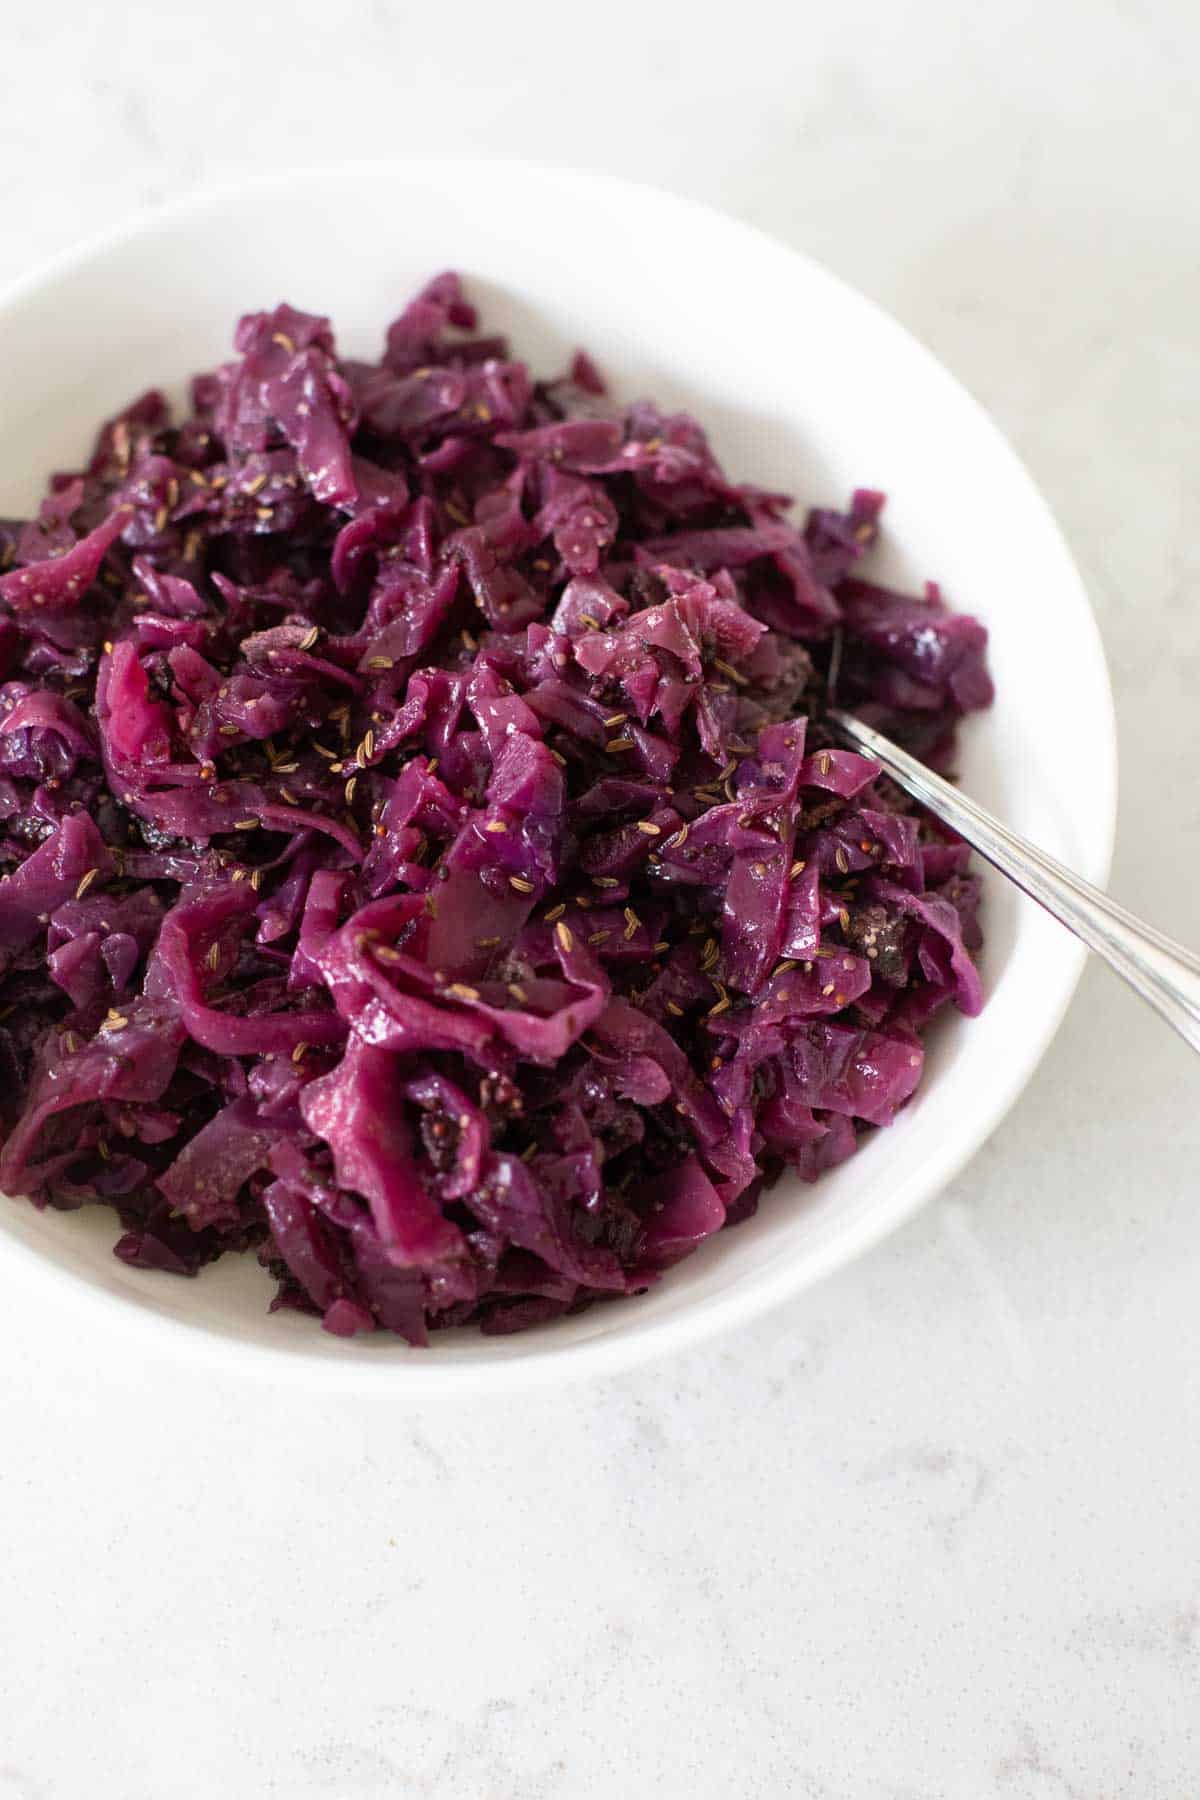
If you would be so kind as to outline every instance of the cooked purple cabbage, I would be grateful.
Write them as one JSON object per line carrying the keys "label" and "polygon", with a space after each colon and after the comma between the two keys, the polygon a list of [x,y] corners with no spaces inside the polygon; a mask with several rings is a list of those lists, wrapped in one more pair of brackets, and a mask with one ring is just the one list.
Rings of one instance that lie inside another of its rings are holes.
{"label": "cooked purple cabbage", "polygon": [[510,1332],[648,1287],[710,1235],[754,1212],[761,1190],[788,1169],[811,1181],[893,1117],[920,1082],[923,1030],[946,1004],[979,1010],[977,885],[962,847],[821,726],[828,689],[931,761],[946,763],[960,716],[990,701],[983,628],[928,591],[915,599],[862,579],[883,501],[869,490],[793,526],[784,497],[730,481],[690,416],[605,408],[603,379],[582,354],[565,377],[540,382],[477,322],[455,275],[440,275],[393,324],[379,365],[338,359],[329,322],[283,306],[239,322],[236,361],[196,378],[183,422],[151,391],[103,427],[86,470],[56,476],[35,520],[0,522],[0,1042],[5,1133],[0,1188],[63,1209],[101,1202],[121,1219],[117,1256],[138,1268],[190,1274],[227,1251],[254,1250],[278,1285],[274,1304],[318,1315],[335,1335],[388,1329],[416,1344],[452,1324]]}

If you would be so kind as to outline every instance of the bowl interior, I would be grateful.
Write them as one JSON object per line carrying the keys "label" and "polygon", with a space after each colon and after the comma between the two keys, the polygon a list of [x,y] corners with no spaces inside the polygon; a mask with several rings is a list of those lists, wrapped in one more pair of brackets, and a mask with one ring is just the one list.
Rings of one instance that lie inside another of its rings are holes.
{"label": "bowl interior", "polygon": [[[288,178],[208,199],[62,260],[0,300],[0,511],[28,511],[51,468],[77,465],[100,418],[151,384],[181,395],[185,376],[226,356],[236,315],[281,301],[332,315],[343,351],[375,354],[385,325],[416,286],[439,268],[459,267],[484,314],[538,370],[557,370],[577,345],[593,352],[622,400],[645,395],[696,411],[732,472],[816,502],[840,502],[856,484],[888,491],[882,573],[912,583],[936,577],[954,606],[980,614],[991,630],[997,706],[964,734],[963,784],[1011,824],[1094,879],[1106,874],[1116,802],[1112,708],[1100,643],[1070,555],[1032,483],[984,413],[926,352],[876,308],[804,258],[738,223],[661,193],[599,178],[511,165],[425,161]],[[978,1021],[948,1020],[932,1037],[926,1082],[900,1120],[813,1187],[781,1182],[752,1221],[709,1243],[651,1294],[508,1340],[447,1333],[421,1354],[382,1337],[345,1345],[293,1314],[266,1315],[269,1281],[251,1258],[228,1258],[191,1283],[129,1271],[111,1255],[112,1215],[38,1213],[24,1202],[0,1201],[0,1239],[31,1252],[31,1266],[67,1278],[66,1302],[100,1299],[114,1319],[170,1324],[197,1350],[356,1386],[380,1378],[403,1390],[556,1375],[617,1364],[748,1314],[825,1273],[882,1235],[946,1180],[994,1126],[1036,1064],[1070,995],[1083,958],[1075,944],[995,876],[986,885],[984,968],[990,1003]]]}

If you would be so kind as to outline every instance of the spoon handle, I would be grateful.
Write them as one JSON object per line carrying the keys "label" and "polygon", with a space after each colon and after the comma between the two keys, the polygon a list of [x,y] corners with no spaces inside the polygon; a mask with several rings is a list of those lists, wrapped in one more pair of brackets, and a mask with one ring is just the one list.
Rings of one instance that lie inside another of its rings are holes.
{"label": "spoon handle", "polygon": [[894,780],[1094,951],[1196,1049],[1200,1051],[1200,958],[1114,903],[1109,897],[1013,831],[882,734],[839,709],[825,715],[831,727],[855,749],[879,762]]}

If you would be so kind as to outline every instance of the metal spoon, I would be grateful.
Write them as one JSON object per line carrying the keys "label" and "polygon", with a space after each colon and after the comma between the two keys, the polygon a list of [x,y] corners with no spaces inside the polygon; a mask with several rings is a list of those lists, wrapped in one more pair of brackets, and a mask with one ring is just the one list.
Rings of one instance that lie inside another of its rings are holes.
{"label": "metal spoon", "polygon": [[835,708],[824,715],[832,728],[852,747],[875,760],[901,786],[1094,951],[1196,1049],[1200,1051],[1200,958],[1124,910],[1100,891],[1011,830],[879,732]]}

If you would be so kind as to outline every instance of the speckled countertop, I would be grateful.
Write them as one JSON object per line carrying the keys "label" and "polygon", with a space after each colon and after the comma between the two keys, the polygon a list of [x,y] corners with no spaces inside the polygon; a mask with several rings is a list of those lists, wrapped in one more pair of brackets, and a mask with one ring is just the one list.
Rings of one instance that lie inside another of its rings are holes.
{"label": "speckled countertop", "polygon": [[[881,1250],[735,1339],[598,1387],[414,1412],[373,1399],[305,1398],[143,1361],[0,1283],[0,1790],[1,1800],[256,1800],[256,1796],[469,1800],[797,1796],[802,1800],[1187,1800],[1200,1791],[1200,1119],[1196,1062],[1101,972],[1092,970],[1033,1088],[953,1188]],[[708,20],[684,4],[465,8],[212,1],[199,8],[10,7],[0,28],[0,280],[130,211],[253,168],[435,145],[554,157],[640,175],[716,201],[811,251],[896,312],[989,404],[1049,495],[1087,576],[1111,658],[1121,725],[1123,806],[1113,887],[1126,902],[1199,944],[1200,458],[1199,18],[1186,0],[1007,0],[984,10],[942,0],[841,9],[744,3]]]}

